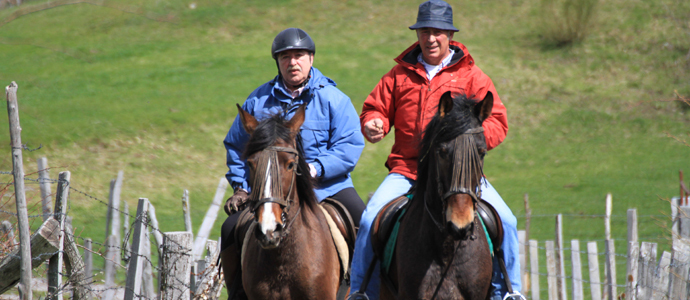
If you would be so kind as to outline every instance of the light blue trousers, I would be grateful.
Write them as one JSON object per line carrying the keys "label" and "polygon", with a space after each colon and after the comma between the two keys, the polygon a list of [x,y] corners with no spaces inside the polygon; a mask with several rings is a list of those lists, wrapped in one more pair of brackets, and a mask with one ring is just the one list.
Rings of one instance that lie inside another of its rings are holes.
{"label": "light blue trousers", "polygon": [[[354,250],[351,274],[351,293],[357,292],[360,288],[367,270],[374,256],[370,235],[370,227],[381,208],[395,198],[407,192],[415,181],[396,173],[390,173],[384,180],[367,204],[362,216]],[[502,220],[504,231],[504,240],[502,246],[505,256],[506,268],[514,291],[521,291],[521,285],[518,238],[517,233],[517,220],[510,209],[488,181],[484,179],[481,185],[481,192],[482,198],[491,204],[497,211]],[[492,285],[495,289],[491,295],[505,295],[508,291],[496,259],[494,259]],[[379,299],[379,264],[377,264],[367,287],[366,293],[371,300]]]}

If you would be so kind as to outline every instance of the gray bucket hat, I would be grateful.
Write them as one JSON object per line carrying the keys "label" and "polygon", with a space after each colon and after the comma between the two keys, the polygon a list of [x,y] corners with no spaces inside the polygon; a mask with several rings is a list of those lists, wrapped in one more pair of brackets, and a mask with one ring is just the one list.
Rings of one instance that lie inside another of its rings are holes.
{"label": "gray bucket hat", "polygon": [[457,32],[459,30],[453,26],[453,17],[452,8],[449,4],[442,0],[429,0],[419,5],[417,20],[417,23],[409,27],[412,30],[422,28],[434,28],[444,30],[448,30]]}

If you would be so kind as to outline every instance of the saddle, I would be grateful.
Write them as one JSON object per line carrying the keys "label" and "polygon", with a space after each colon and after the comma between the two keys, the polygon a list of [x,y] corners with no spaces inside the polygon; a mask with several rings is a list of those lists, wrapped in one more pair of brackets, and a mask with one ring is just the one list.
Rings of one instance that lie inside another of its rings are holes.
{"label": "saddle", "polygon": [[494,207],[483,199],[479,199],[476,207],[476,211],[479,216],[482,220],[485,226],[491,241],[494,247],[493,252],[496,252],[501,246],[503,241],[504,235],[504,231],[501,220],[497,212]]}
{"label": "saddle", "polygon": [[409,199],[405,194],[392,200],[381,209],[374,220],[370,230],[371,240],[372,246],[375,254],[379,259],[383,259],[386,245],[390,237],[396,222],[399,219],[404,207],[409,203]]}
{"label": "saddle", "polygon": [[[379,259],[383,259],[386,245],[391,236],[392,231],[396,223],[400,219],[400,215],[409,202],[409,198],[405,195],[394,199],[383,207],[377,215],[371,227],[371,236],[372,246],[375,254]],[[504,234],[501,220],[497,212],[493,206],[481,198],[477,204],[476,210],[478,215],[482,220],[486,228],[489,238],[494,246],[492,251],[497,251],[502,243]]]}

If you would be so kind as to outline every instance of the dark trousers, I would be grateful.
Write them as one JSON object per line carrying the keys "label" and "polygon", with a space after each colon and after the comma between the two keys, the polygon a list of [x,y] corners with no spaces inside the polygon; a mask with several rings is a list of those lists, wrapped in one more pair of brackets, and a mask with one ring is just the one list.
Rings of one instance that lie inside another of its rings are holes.
{"label": "dark trousers", "polygon": [[[348,187],[329,197],[335,199],[345,206],[352,217],[356,227],[359,227],[361,216],[366,206],[354,188]],[[235,243],[234,229],[240,216],[239,212],[227,217],[221,228],[221,249],[224,250],[231,245]]]}

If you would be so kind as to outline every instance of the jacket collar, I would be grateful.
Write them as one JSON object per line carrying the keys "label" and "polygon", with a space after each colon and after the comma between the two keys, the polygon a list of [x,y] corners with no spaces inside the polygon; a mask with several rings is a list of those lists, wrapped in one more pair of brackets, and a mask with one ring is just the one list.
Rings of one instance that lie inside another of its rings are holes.
{"label": "jacket collar", "polygon": [[[336,86],[336,84],[333,80],[329,78],[324,76],[319,70],[312,66],[309,75],[310,79],[304,87],[302,94],[294,99],[300,99],[306,94],[312,91],[317,90],[329,85]],[[274,98],[285,102],[291,102],[292,100],[290,91],[286,89],[282,81],[283,81],[282,77],[279,73],[269,84],[272,86],[271,93]]]}
{"label": "jacket collar", "polygon": [[[423,65],[416,60],[421,51],[421,47],[419,46],[419,42],[415,42],[398,56],[395,60],[397,62],[401,65],[411,69],[421,69],[425,72]],[[455,52],[450,63],[446,68],[468,66],[474,65],[474,63],[466,47],[461,43],[454,41],[450,41],[449,47]]]}

